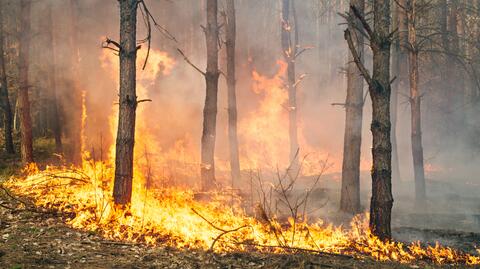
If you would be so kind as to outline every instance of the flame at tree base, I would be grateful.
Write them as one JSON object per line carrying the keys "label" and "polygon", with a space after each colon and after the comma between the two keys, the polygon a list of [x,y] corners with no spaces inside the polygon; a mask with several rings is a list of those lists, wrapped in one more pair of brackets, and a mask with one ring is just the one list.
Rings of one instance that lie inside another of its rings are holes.
{"label": "flame at tree base", "polygon": [[244,213],[240,206],[230,205],[231,196],[213,194],[209,203],[194,200],[194,191],[177,189],[150,190],[143,187],[147,179],[137,170],[134,176],[134,184],[131,207],[127,210],[115,209],[111,195],[113,183],[113,167],[103,162],[85,162],[81,169],[62,167],[48,167],[40,172],[34,165],[25,170],[26,176],[11,179],[4,184],[16,194],[31,197],[37,206],[57,210],[71,216],[66,223],[75,228],[96,232],[109,239],[137,242],[153,245],[164,245],[180,248],[212,249],[217,252],[244,251],[253,251],[283,253],[304,250],[356,256],[370,256],[377,260],[410,263],[420,260],[426,260],[439,264],[480,264],[480,257],[468,254],[440,245],[422,247],[419,242],[407,246],[397,242],[382,242],[369,232],[367,218],[355,217],[352,221],[349,229],[327,225],[320,220],[314,223],[296,222],[291,219],[286,224],[271,220],[267,223],[251,217]]}

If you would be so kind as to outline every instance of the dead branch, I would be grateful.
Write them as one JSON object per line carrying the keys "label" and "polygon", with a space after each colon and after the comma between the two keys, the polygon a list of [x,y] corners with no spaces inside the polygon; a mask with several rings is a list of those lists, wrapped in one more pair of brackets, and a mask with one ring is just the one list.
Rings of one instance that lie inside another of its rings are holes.
{"label": "dead branch", "polygon": [[[109,49],[114,51],[118,53],[122,50],[121,45],[117,42],[113,40],[109,39],[111,38],[106,38],[106,40],[102,42],[102,48]],[[115,46],[113,47],[109,46],[111,45]]]}
{"label": "dead branch", "polygon": [[351,33],[349,29],[345,29],[344,36],[347,41],[350,51],[354,59],[354,61],[362,75],[365,79],[369,86],[373,86],[373,82],[368,70],[366,68],[363,64],[359,55],[355,47],[353,42]]}
{"label": "dead branch", "polygon": [[223,232],[228,232],[228,230],[223,229],[217,226],[203,216],[197,211],[193,208],[191,208],[193,212],[204,220],[211,226],[216,229]]}
{"label": "dead branch", "polygon": [[351,259],[355,257],[345,254],[331,253],[319,250],[302,248],[298,247],[283,246],[277,245],[264,245],[255,243],[247,242],[239,242],[234,244],[252,246],[260,248],[268,248],[273,249],[277,248],[301,252],[306,252],[320,254],[330,256],[334,256],[347,258]]}
{"label": "dead branch", "polygon": [[350,8],[355,16],[361,23],[363,27],[367,33],[370,39],[373,38],[374,34],[374,33],[370,26],[363,15],[360,12],[354,5],[351,5]]}
{"label": "dead branch", "polygon": [[227,230],[218,235],[214,240],[211,245],[209,249],[209,251],[214,252],[214,246],[219,239],[223,236],[229,233],[232,233],[240,230],[247,227],[252,228],[252,227],[248,225],[245,225],[231,230]]}
{"label": "dead branch", "polygon": [[152,102],[152,99],[140,99],[142,100],[138,100],[137,103],[138,104],[144,102]]}
{"label": "dead branch", "polygon": [[190,61],[190,60],[184,53],[181,49],[177,48],[177,50],[182,56],[187,63],[193,67],[193,68],[204,76],[206,76],[206,73],[204,72]]}

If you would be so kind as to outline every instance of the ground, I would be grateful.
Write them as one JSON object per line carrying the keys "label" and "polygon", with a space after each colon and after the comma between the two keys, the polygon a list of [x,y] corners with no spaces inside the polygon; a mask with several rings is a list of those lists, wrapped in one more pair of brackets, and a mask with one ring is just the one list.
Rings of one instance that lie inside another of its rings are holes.
{"label": "ground", "polygon": [[[464,266],[437,266],[421,261],[416,264],[404,264],[379,262],[369,258],[356,258],[339,255],[296,253],[280,255],[260,253],[241,253],[213,254],[202,250],[182,249],[176,249],[159,246],[155,247],[107,240],[94,233],[73,229],[64,224],[64,217],[57,213],[38,209],[19,209],[19,203],[0,188],[0,269],[5,268],[213,268],[315,268],[374,269],[435,268],[469,268]],[[438,230],[423,230],[412,228],[404,228],[394,231],[398,237],[412,237],[405,240],[417,240],[442,239],[461,249],[470,251],[473,244],[480,241],[480,234]],[[0,153],[0,183],[11,175],[19,171],[18,157],[10,157]],[[50,140],[36,141],[36,151],[37,160],[50,158],[53,144]]]}
{"label": "ground", "polygon": [[63,223],[63,217],[51,212],[19,209],[15,210],[5,208],[17,204],[1,190],[0,203],[5,207],[0,207],[0,268],[342,268],[346,269],[367,268],[390,268],[463,268],[456,266],[435,266],[421,261],[414,265],[406,265],[395,263],[385,263],[366,258],[361,259],[337,255],[298,253],[286,255],[282,255],[255,253],[240,253],[214,254],[200,250],[187,250],[167,248],[160,246],[155,247],[107,240],[93,233],[77,230],[70,228]]}

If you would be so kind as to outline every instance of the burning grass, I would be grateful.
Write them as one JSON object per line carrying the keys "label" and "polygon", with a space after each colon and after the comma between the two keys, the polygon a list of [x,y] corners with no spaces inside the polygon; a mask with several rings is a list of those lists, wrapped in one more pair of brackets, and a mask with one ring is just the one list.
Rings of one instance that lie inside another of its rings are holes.
{"label": "burning grass", "polygon": [[211,250],[224,253],[235,251],[251,251],[281,253],[288,253],[302,251],[338,254],[359,257],[369,256],[381,261],[393,261],[408,263],[424,260],[439,264],[461,264],[476,265],[480,264],[480,257],[466,254],[456,250],[438,245],[432,246],[422,246],[419,242],[408,245],[396,242],[382,242],[370,234],[365,217],[354,217],[349,228],[335,227],[319,220],[314,222],[298,221],[291,218],[285,223],[281,223],[274,218],[256,219],[247,215],[240,206],[231,204],[231,196],[214,194],[209,202],[202,202],[195,200],[193,191],[172,188],[159,190],[147,189],[143,187],[147,179],[137,170],[134,176],[134,188],[130,210],[116,209],[112,202],[112,190],[113,168],[105,162],[84,162],[83,168],[49,167],[40,172],[34,165],[25,170],[25,176],[12,178],[3,185],[8,188],[15,194],[32,198],[36,206],[65,213],[67,217],[67,224],[75,228],[96,232],[109,239],[182,248]]}

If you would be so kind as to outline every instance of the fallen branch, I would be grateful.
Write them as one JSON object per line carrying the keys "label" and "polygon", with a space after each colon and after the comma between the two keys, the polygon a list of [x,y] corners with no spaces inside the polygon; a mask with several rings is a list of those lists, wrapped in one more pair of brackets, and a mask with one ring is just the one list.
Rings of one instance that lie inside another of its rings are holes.
{"label": "fallen branch", "polygon": [[333,253],[331,253],[319,250],[302,248],[298,247],[287,246],[275,245],[264,245],[255,243],[245,242],[239,242],[234,244],[252,246],[262,248],[273,248],[273,249],[277,248],[295,251],[303,252],[307,252],[325,255],[342,257],[352,259],[350,258],[354,258],[353,256],[345,254]]}

